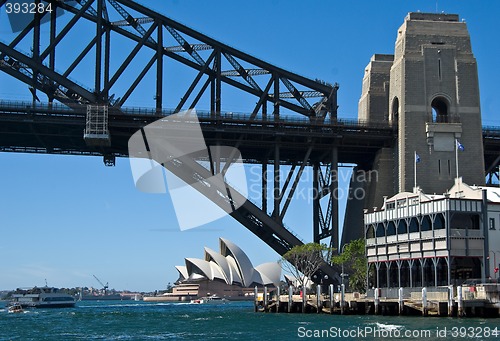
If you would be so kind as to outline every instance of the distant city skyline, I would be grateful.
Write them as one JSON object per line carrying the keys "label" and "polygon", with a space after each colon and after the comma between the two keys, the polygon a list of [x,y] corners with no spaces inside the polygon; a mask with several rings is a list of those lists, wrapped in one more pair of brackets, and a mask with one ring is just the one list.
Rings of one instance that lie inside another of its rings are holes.
{"label": "distant city skyline", "polygon": [[[118,159],[115,167],[104,167],[102,158],[70,156],[0,153],[0,211],[2,219],[0,227],[0,290],[46,285],[60,287],[100,287],[93,274],[116,290],[147,291],[161,290],[178,278],[174,265],[181,265],[185,257],[204,257],[200,251],[206,246],[218,251],[218,237],[227,238],[242,248],[254,265],[277,260],[280,256],[257,237],[230,217],[225,217],[196,229],[181,231],[175,216],[171,199],[168,194],[155,195],[142,193],[136,189],[127,159]],[[142,4],[224,43],[278,66],[313,79],[318,78],[331,83],[339,82],[339,118],[356,119],[364,69],[374,53],[393,54],[397,30],[410,11],[435,12],[455,13],[467,22],[478,67],[483,125],[500,126],[498,86],[500,75],[497,58],[500,53],[499,24],[500,2],[490,2],[480,7],[475,1],[442,0],[438,2],[382,1],[359,1],[355,4],[337,1],[281,1],[243,2],[225,1],[203,2],[192,0],[152,1],[138,0]],[[312,241],[312,206],[306,200],[293,202],[285,224],[305,241]],[[26,85],[0,71],[0,100],[31,100],[31,94]],[[222,101],[223,111],[244,112],[252,111],[254,103],[242,102],[226,94]],[[0,41],[8,42],[13,39],[4,7],[0,12]],[[144,98],[139,92],[132,96],[126,106],[154,107],[154,98]],[[80,70],[70,77],[85,84],[87,70]],[[165,72],[176,72],[172,61],[166,63]],[[121,55],[121,46],[113,49],[113,56]],[[252,166],[248,166],[247,180],[252,180]],[[192,81],[179,78],[179,86]],[[341,204],[340,216],[342,217],[345,204]],[[29,52],[29,46],[25,44],[21,48]],[[347,181],[342,181],[341,186],[346,189]],[[168,109],[171,101],[163,104]],[[47,99],[39,93],[42,102]],[[202,111],[210,108],[196,107]]]}

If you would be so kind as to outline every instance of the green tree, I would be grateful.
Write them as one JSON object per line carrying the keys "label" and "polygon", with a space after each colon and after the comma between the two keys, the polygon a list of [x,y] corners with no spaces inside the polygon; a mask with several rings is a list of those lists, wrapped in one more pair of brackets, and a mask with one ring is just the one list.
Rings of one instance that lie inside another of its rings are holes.
{"label": "green tree", "polygon": [[328,247],[324,244],[312,243],[307,243],[309,244],[297,245],[283,255],[280,261],[282,268],[286,271],[290,273],[296,278],[298,282],[303,288],[306,281],[312,277],[320,268],[323,263],[328,263],[332,256],[334,249]]}
{"label": "green tree", "polygon": [[358,239],[352,241],[344,246],[341,254],[336,256],[332,257],[332,263],[343,266],[344,268],[344,273],[349,276],[349,285],[351,290],[364,293],[366,291],[367,259],[365,255],[365,244],[364,239]]}

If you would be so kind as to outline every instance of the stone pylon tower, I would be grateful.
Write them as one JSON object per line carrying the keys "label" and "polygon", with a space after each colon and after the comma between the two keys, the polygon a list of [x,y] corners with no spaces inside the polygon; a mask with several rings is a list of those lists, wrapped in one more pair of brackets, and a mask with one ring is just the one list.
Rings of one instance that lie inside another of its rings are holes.
{"label": "stone pylon tower", "polygon": [[466,150],[458,152],[459,166],[459,174],[466,183],[479,185],[485,182],[482,137],[482,130],[478,78],[476,61],[472,52],[470,39],[465,22],[460,22],[458,15],[450,14],[409,13],[403,24],[398,31],[393,64],[390,70],[389,99],[389,121],[398,122],[397,169],[399,191],[411,191],[414,185],[415,151],[420,157],[421,162],[417,164],[417,183],[425,193],[443,193],[453,185],[456,174],[456,139],[464,146]]}
{"label": "stone pylon tower", "polygon": [[[456,140],[460,141],[466,150],[458,152],[459,174],[467,184],[483,185],[485,181],[479,87],[476,61],[472,52],[470,38],[465,22],[460,22],[457,14],[409,13],[397,34],[394,55],[375,54],[365,69],[361,96],[358,107],[358,119],[370,122],[387,121],[398,125],[398,140],[394,148],[384,148],[378,152],[371,168],[379,174],[370,182],[351,182],[351,190],[365,189],[366,195],[363,199],[349,199],[347,205],[342,240],[342,244],[363,236],[363,208],[381,207],[384,196],[391,196],[399,192],[412,191],[415,180],[415,151],[421,159],[417,166],[417,185],[426,193],[442,194],[453,186],[456,175]],[[367,169],[368,165],[360,165],[354,169],[354,175]]]}

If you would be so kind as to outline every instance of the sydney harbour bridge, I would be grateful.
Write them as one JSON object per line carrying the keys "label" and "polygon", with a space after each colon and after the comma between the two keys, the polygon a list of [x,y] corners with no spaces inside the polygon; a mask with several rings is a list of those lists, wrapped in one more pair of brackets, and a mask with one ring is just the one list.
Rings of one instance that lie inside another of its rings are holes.
{"label": "sydney harbour bridge", "polygon": [[[231,146],[239,149],[245,163],[259,164],[262,170],[261,202],[247,201],[230,215],[280,254],[303,242],[293,234],[293,226],[285,227],[283,222],[305,168],[311,166],[313,174],[313,232],[314,242],[326,242],[337,247],[339,240],[339,208],[335,194],[338,189],[337,171],[340,163],[356,164],[360,169],[371,170],[376,152],[382,148],[394,146],[399,138],[397,126],[384,122],[344,120],[337,110],[337,86],[318,79],[310,79],[275,66],[207,36],[157,12],[130,0],[108,0],[44,1],[36,0],[35,14],[11,13],[10,19],[20,21],[21,27],[9,42],[0,40],[0,77],[13,77],[26,84],[33,96],[33,102],[21,102],[0,98],[0,150],[6,152],[101,156],[106,166],[113,166],[117,157],[128,157],[128,141],[133,134],[161,118],[196,106],[205,101],[210,110],[197,112],[206,146]],[[498,167],[500,160],[500,127],[483,127],[485,170],[488,182],[498,181]],[[163,164],[171,172],[181,169],[186,182],[201,181],[222,170],[213,162],[207,171],[194,157]],[[166,63],[190,70],[191,77],[176,103],[167,103],[163,96],[165,85],[177,83],[175,73],[165,71]],[[221,111],[221,104],[235,90],[255,100],[245,115]],[[136,91],[149,98],[155,98],[156,108],[133,108],[127,106],[127,100]],[[74,59],[64,60],[68,40],[84,30],[89,38],[71,46]],[[75,72],[90,60],[92,65],[85,85],[73,79]],[[113,48],[122,43],[131,48],[120,58],[112,58]],[[155,84],[146,90],[140,86],[146,74],[155,73]],[[322,270],[332,278],[336,276],[334,269],[326,265]],[[221,200],[228,202],[232,200],[229,192],[221,194]],[[8,1],[0,0],[0,8],[5,11]],[[20,48],[23,44],[31,47],[29,53]],[[39,101],[41,93],[49,100]],[[231,155],[224,162],[231,163]],[[289,170],[283,177],[283,168]]]}

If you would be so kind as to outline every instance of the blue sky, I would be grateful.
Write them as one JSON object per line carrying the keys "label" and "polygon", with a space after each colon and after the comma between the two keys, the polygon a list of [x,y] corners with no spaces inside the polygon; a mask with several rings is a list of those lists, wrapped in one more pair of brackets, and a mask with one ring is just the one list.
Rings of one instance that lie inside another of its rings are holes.
{"label": "blue sky", "polygon": [[[142,194],[134,186],[128,160],[119,158],[115,167],[104,167],[101,158],[0,153],[0,212],[2,219],[0,227],[0,290],[24,286],[44,285],[45,281],[54,286],[99,286],[92,274],[116,289],[147,290],[161,289],[178,277],[174,265],[181,265],[185,257],[203,257],[203,245],[218,250],[218,237],[222,236],[236,243],[248,254],[254,265],[279,259],[278,255],[251,233],[228,217],[195,229],[181,232],[175,218],[169,195]],[[478,5],[477,1],[335,1],[266,1],[258,2],[214,1],[154,1],[140,0],[139,2],[214,38],[276,65],[308,77],[339,83],[339,117],[355,119],[364,69],[373,53],[393,53],[397,30],[408,12],[413,11],[457,13],[466,20],[471,36],[473,50],[478,63],[483,124],[500,126],[500,120],[496,112],[500,106],[498,91],[500,43],[498,21],[500,2],[492,1]],[[311,207],[299,201],[291,207],[287,225],[306,241],[312,240]],[[31,100],[26,86],[0,73],[0,99]],[[244,112],[253,109],[248,103],[225,96],[223,100],[223,110]],[[0,39],[5,42],[12,39],[5,12],[0,10]],[[153,100],[137,94],[126,105],[152,107]],[[86,84],[86,70],[80,70],[70,77]],[[193,78],[183,79],[179,73],[178,84],[189,83]],[[165,72],[178,72],[171,62]],[[119,56],[121,47],[116,47],[113,53]],[[78,45],[78,39],[69,43]]]}

